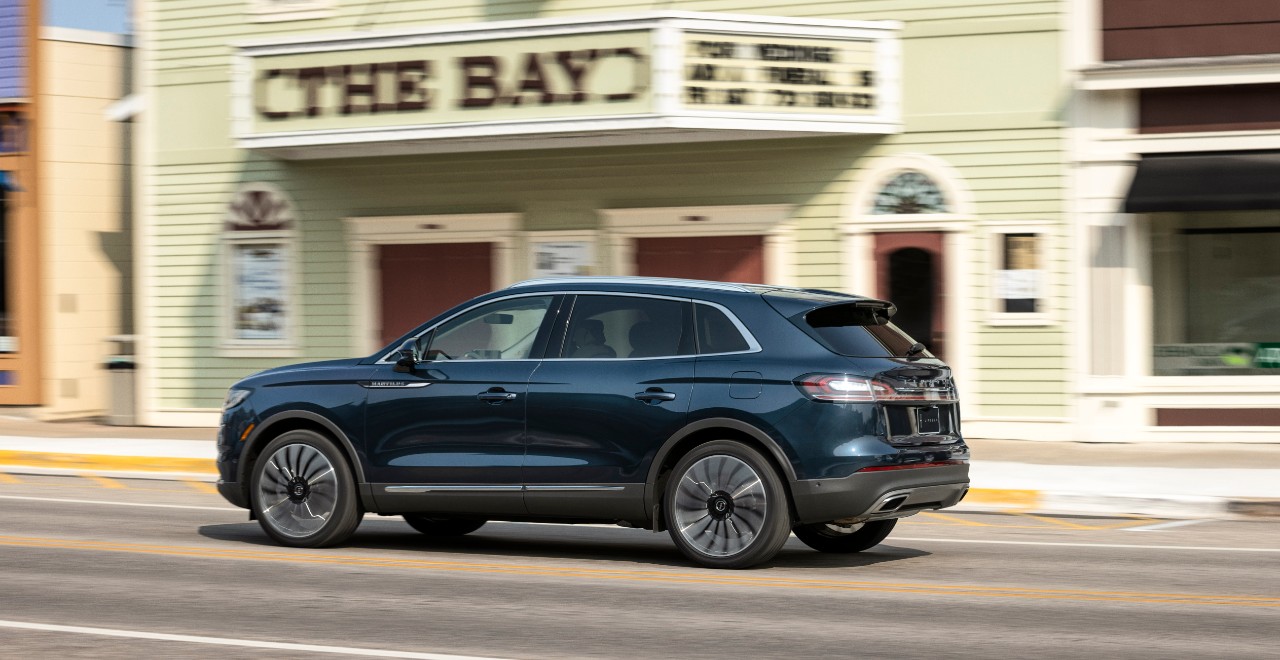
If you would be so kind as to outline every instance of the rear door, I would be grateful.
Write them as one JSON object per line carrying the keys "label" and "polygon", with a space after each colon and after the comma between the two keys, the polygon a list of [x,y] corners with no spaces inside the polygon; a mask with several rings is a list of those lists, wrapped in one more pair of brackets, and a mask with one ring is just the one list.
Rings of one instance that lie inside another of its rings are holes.
{"label": "rear door", "polygon": [[557,342],[535,372],[529,386],[527,440],[524,474],[527,507],[532,515],[631,518],[642,517],[645,474],[661,443],[684,426],[691,399],[694,368],[691,300],[645,295],[584,294],[576,296],[567,323],[555,336]]}

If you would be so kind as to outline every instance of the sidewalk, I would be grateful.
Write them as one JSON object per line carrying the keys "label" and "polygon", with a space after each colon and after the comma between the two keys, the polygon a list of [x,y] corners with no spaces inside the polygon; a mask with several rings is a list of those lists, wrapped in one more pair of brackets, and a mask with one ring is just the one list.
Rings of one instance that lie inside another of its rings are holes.
{"label": "sidewalk", "polygon": [[[1008,510],[1060,514],[1105,515],[1127,514],[1175,518],[1280,518],[1280,445],[1238,444],[1097,444],[987,440],[969,440],[973,455],[971,491],[959,508],[966,510]],[[78,474],[139,478],[216,480],[213,463],[215,429],[115,427],[83,422],[46,423],[0,416],[0,473]]]}

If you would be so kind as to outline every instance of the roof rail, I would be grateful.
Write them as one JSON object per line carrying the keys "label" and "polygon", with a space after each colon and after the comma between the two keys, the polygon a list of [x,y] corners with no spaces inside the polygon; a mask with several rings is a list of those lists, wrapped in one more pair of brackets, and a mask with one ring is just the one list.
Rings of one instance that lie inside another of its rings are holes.
{"label": "roof rail", "polygon": [[628,276],[563,276],[561,277],[546,277],[527,280],[512,284],[508,288],[531,286],[559,283],[604,284],[631,284],[663,286],[697,288],[726,291],[745,292],[752,292],[746,286],[738,284],[699,280],[672,278]]}

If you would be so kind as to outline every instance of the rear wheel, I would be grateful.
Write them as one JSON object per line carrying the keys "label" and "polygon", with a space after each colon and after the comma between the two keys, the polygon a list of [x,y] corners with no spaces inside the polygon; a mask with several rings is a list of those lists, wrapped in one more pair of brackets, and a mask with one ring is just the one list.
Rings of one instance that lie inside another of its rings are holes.
{"label": "rear wheel", "polygon": [[664,496],[664,510],[670,535],[683,553],[697,563],[714,568],[745,568],[772,559],[788,539],[790,528],[790,509],[784,484],[770,463],[754,449],[733,441],[715,441],[697,447],[678,462],[670,476]]}
{"label": "rear wheel", "polygon": [[405,521],[416,530],[428,536],[437,537],[446,537],[461,536],[476,531],[488,521],[483,520],[449,519],[432,517],[416,514],[403,514]]}
{"label": "rear wheel", "polygon": [[834,523],[821,523],[797,526],[794,530],[795,535],[805,544],[818,551],[830,553],[854,553],[864,551],[882,542],[896,525],[898,519],[887,519],[848,525],[841,525]]}
{"label": "rear wheel", "polygon": [[252,509],[263,530],[279,544],[295,547],[325,547],[342,543],[350,537],[360,522],[363,514],[358,505],[354,480],[345,458],[334,444],[326,437],[311,430],[295,430],[284,433],[267,444],[253,468],[250,487]]}

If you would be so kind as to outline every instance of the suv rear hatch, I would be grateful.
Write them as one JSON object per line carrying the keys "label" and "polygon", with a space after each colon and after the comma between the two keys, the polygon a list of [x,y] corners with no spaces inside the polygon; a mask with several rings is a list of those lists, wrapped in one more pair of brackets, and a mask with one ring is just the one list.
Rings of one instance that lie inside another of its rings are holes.
{"label": "suv rear hatch", "polygon": [[808,374],[796,383],[812,399],[837,403],[841,402],[878,403],[888,441],[899,446],[951,444],[961,440],[957,391],[949,367],[930,354],[924,346],[889,322],[897,308],[886,301],[825,292],[784,290],[762,294],[765,300],[798,328],[833,353],[848,358],[849,370],[844,374]]}

